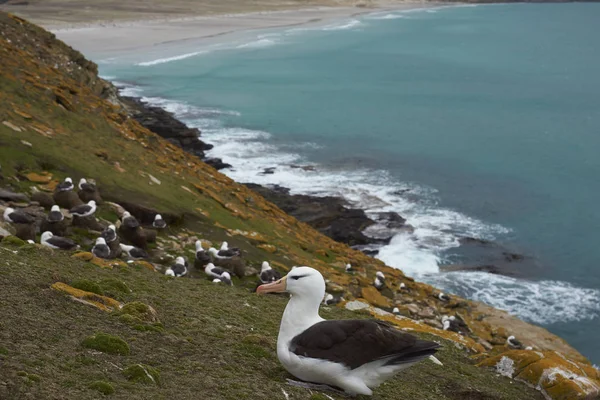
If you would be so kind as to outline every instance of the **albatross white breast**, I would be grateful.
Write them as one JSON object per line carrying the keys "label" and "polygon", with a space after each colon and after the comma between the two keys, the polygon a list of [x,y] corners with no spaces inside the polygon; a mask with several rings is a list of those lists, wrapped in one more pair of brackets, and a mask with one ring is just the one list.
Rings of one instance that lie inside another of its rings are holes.
{"label": "albatross white breast", "polygon": [[439,347],[438,343],[421,340],[414,336],[397,330],[387,323],[377,320],[324,320],[318,315],[319,306],[325,293],[325,283],[323,277],[317,270],[307,267],[298,267],[291,270],[287,276],[275,282],[259,286],[256,293],[281,292],[286,291],[292,294],[282,318],[277,344],[278,358],[289,373],[304,381],[338,387],[350,394],[372,395],[372,390],[402,370],[434,354]]}

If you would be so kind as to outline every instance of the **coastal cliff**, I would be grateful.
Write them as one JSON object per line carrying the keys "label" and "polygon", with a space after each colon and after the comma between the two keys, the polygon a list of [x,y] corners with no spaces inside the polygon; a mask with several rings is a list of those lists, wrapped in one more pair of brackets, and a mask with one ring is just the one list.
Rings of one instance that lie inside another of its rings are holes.
{"label": "coastal cliff", "polygon": [[[44,207],[39,200],[66,176],[95,178],[105,200],[135,208],[138,219],[160,211],[173,224],[167,233],[158,238],[151,263],[102,263],[85,251],[73,255],[26,244],[9,235],[11,227],[3,223],[0,247],[0,287],[9,301],[2,304],[3,321],[0,336],[0,397],[43,396],[66,398],[90,397],[99,392],[122,398],[146,398],[153,396],[220,398],[261,398],[283,397],[319,399],[323,396],[284,385],[287,375],[277,361],[274,344],[285,298],[274,296],[259,298],[250,292],[256,281],[251,278],[236,279],[234,288],[218,287],[203,279],[170,279],[154,271],[164,269],[167,256],[185,255],[192,258],[196,238],[210,244],[226,240],[243,250],[247,265],[256,269],[264,259],[285,274],[293,265],[309,265],[322,272],[327,281],[327,291],[345,299],[336,307],[323,307],[324,318],[378,317],[406,330],[442,342],[441,368],[422,363],[376,391],[379,399],[394,399],[400,392],[409,398],[535,399],[544,397],[556,399],[591,398],[598,395],[600,374],[581,354],[555,335],[488,306],[452,296],[449,301],[439,300],[439,290],[406,277],[402,272],[330,238],[294,218],[247,187],[229,179],[191,153],[140,124],[111,84],[97,77],[97,66],[41,28],[14,16],[0,12],[0,169],[1,205],[28,208]],[[465,322],[462,334],[442,330],[441,318],[446,315],[453,315]],[[100,208],[99,218],[112,222],[116,216],[115,207],[107,203]],[[513,334],[533,350],[512,350],[505,342]],[[377,270],[386,274],[386,288],[378,290],[372,285]],[[79,238],[85,250],[90,248],[83,233]],[[353,273],[346,273],[345,264],[352,264]],[[390,313],[397,306],[399,316]]]}

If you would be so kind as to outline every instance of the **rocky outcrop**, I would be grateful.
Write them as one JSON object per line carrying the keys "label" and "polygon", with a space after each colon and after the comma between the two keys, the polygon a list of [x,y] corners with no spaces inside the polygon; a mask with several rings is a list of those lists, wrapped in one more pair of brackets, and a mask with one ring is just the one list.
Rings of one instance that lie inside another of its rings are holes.
{"label": "rocky outcrop", "polygon": [[568,360],[559,352],[549,351],[523,350],[512,350],[496,356],[485,359],[478,365],[494,368],[498,374],[526,383],[540,390],[547,399],[563,400],[578,399],[597,399],[600,395],[600,371],[590,365]]}
{"label": "rocky outcrop", "polygon": [[143,126],[153,132],[168,140],[168,141],[201,159],[216,169],[221,169],[231,167],[217,158],[206,158],[205,151],[212,149],[213,146],[204,142],[199,138],[201,134],[199,129],[189,127],[174,117],[173,114],[159,107],[151,106],[136,98],[122,96],[120,99],[121,103],[125,106],[131,116]]}
{"label": "rocky outcrop", "polygon": [[460,246],[452,252],[465,262],[458,264],[439,266],[443,271],[461,271],[484,272],[509,276],[525,276],[533,274],[534,270],[539,267],[534,258],[516,252],[499,243],[486,240],[469,237],[460,238]]}
{"label": "rocky outcrop", "polygon": [[344,200],[337,197],[320,197],[304,195],[290,195],[289,189],[279,186],[267,187],[256,184],[247,183],[246,186],[276,205],[286,213],[309,225],[335,240],[351,246],[373,244],[383,244],[389,242],[390,238],[384,239],[375,239],[367,236],[361,232],[376,222],[366,216],[364,210],[347,208]]}

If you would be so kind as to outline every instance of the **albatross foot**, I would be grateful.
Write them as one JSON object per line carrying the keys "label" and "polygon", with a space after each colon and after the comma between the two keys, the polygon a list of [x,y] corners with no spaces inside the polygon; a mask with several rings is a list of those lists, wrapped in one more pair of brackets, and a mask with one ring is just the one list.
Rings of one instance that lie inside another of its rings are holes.
{"label": "albatross foot", "polygon": [[292,386],[308,389],[323,391],[331,392],[340,395],[345,396],[350,395],[342,390],[338,389],[331,386],[323,384],[309,383],[310,382],[296,381],[291,379],[287,379],[288,384]]}

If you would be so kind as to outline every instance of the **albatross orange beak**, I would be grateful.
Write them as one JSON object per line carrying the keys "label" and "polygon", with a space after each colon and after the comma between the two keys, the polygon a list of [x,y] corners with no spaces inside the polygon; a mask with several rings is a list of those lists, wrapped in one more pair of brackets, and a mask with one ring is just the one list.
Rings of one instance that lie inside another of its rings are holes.
{"label": "albatross orange beak", "polygon": [[257,289],[256,292],[258,294],[270,293],[272,292],[276,293],[285,292],[286,290],[286,282],[287,276],[275,282],[267,284],[260,285]]}

